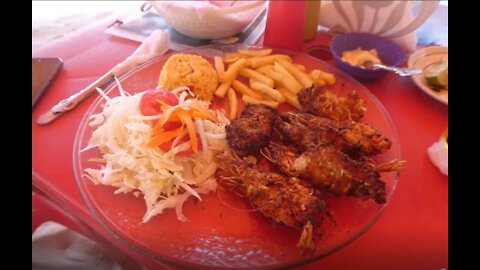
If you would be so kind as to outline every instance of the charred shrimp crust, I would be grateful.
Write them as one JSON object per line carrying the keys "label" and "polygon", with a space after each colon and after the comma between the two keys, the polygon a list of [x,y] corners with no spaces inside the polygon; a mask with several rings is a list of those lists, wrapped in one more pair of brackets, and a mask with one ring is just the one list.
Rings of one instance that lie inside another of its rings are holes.
{"label": "charred shrimp crust", "polygon": [[367,199],[371,199],[380,204],[385,203],[385,183],[381,180],[379,172],[381,171],[396,170],[400,169],[404,162],[394,161],[377,166],[366,159],[362,161],[353,160],[345,154],[330,146],[323,145],[319,145],[315,148],[301,152],[292,147],[287,146],[274,142],[270,142],[268,146],[262,150],[262,154],[278,168],[282,174],[294,177],[298,177],[309,181],[318,187],[336,195],[342,194]]}
{"label": "charred shrimp crust", "polygon": [[322,88],[313,86],[302,90],[298,93],[298,98],[300,103],[305,111],[312,114],[325,117],[337,121],[353,120],[358,121],[364,116],[366,109],[364,100],[360,98],[357,93],[353,92],[344,97],[340,97],[333,91],[326,88]]}
{"label": "charred shrimp crust", "polygon": [[347,154],[354,159],[360,159],[364,156],[371,156],[386,152],[391,146],[391,141],[376,129],[368,124],[351,121],[336,122],[327,118],[315,116],[309,113],[295,112],[279,113],[275,118],[273,128],[275,133],[279,135],[283,142],[297,146],[304,150],[310,149],[322,144],[332,145],[336,148]]}
{"label": "charred shrimp crust", "polygon": [[260,104],[262,105],[251,105],[247,106],[238,119],[234,120],[231,124],[226,127],[226,137],[230,148],[236,151],[240,155],[244,155],[254,153],[267,144],[272,133],[273,120],[276,114],[276,111],[266,105]]}
{"label": "charred shrimp crust", "polygon": [[[281,113],[265,105],[248,105],[239,117],[226,127],[227,139],[230,149],[216,158],[219,169],[218,179],[227,181],[234,187],[238,195],[248,199],[253,209],[275,222],[302,231],[297,245],[301,250],[314,249],[313,228],[319,225],[327,207],[322,195],[328,193],[351,196],[372,200],[379,204],[385,203],[385,185],[380,176],[380,172],[397,171],[403,167],[404,161],[394,160],[378,165],[371,160],[372,156],[386,152],[391,146],[391,141],[376,129],[368,124],[356,122],[363,117],[366,110],[364,101],[355,93],[351,93],[344,97],[340,97],[334,92],[328,89],[311,87],[300,91],[298,97],[305,111]],[[249,159],[259,152],[275,166],[275,172],[267,172],[259,169],[259,165]]]}
{"label": "charred shrimp crust", "polygon": [[319,215],[327,206],[322,197],[321,191],[315,188],[305,180],[293,177],[289,177],[276,173],[260,171],[251,163],[236,156],[230,152],[226,152],[217,156],[217,163],[222,172],[219,175],[222,179],[233,182],[239,187],[243,195],[248,198],[251,206],[266,217],[277,223],[302,231],[298,246],[302,249],[314,249],[314,245],[312,231],[313,226],[319,223]]}

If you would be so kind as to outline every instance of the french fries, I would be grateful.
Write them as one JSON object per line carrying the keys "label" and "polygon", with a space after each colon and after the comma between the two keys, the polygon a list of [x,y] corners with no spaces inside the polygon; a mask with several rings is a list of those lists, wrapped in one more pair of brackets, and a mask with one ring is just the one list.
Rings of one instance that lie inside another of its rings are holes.
{"label": "french fries", "polygon": [[335,83],[335,77],[333,74],[321,71],[322,70],[315,69],[310,72],[310,76],[315,82],[318,86],[323,86],[326,84],[331,85]]}
{"label": "french fries", "polygon": [[336,80],[334,75],[330,73],[324,72],[320,70],[319,69],[320,74],[320,78],[328,85],[330,85],[334,84]]}
{"label": "french fries", "polygon": [[285,101],[285,97],[278,91],[260,82],[254,81],[253,81],[251,85],[252,89],[256,90],[267,96],[271,97],[274,100],[280,103],[286,102]]}
{"label": "french fries", "polygon": [[278,54],[273,54],[275,55],[264,56],[260,56],[249,58],[248,61],[249,66],[255,69],[261,66],[273,64],[275,62],[282,59],[288,61],[292,61],[290,57],[288,55]]}
{"label": "french fries", "polygon": [[243,76],[247,78],[255,80],[265,84],[271,87],[275,86],[274,85],[274,81],[270,78],[269,78],[258,72],[249,68],[243,68],[239,70],[239,75]]}
{"label": "french fries", "polygon": [[227,96],[229,104],[229,118],[230,120],[234,120],[236,118],[237,114],[238,107],[237,98],[235,92],[232,88],[229,88],[227,94]]}
{"label": "french fries", "polygon": [[305,73],[296,68],[293,64],[287,61],[281,59],[277,61],[280,64],[298,80],[302,85],[305,88],[311,87],[314,83],[312,79]]}
{"label": "french fries", "polygon": [[214,59],[214,66],[218,76],[218,79],[220,79],[223,75],[225,71],[225,67],[222,58],[219,56],[215,56]]}
{"label": "french fries", "polygon": [[226,94],[231,85],[232,81],[228,81],[221,84],[220,85],[215,92],[214,91],[215,96],[222,98],[225,97]]}
{"label": "french fries", "polygon": [[278,87],[277,89],[285,98],[286,102],[287,102],[294,107],[298,109],[302,109],[302,107],[300,103],[299,102],[297,95],[295,95],[288,91],[286,88],[282,87]]}
{"label": "french fries", "polygon": [[253,83],[256,82],[255,80],[251,79],[247,80],[249,81],[249,86],[252,90],[253,89],[252,86]]}
{"label": "french fries", "polygon": [[273,108],[277,108],[279,104],[279,103],[275,101],[271,101],[258,99],[248,95],[243,95],[242,97],[242,101],[246,104],[264,104]]}
{"label": "french fries", "polygon": [[236,78],[239,71],[243,67],[246,60],[242,58],[241,58],[230,66],[225,72],[219,81],[223,83],[228,81],[232,81]]}
{"label": "french fries", "polygon": [[320,77],[320,70],[315,69],[311,71],[309,75],[317,86],[321,87],[325,85],[325,83]]}
{"label": "french fries", "polygon": [[230,54],[226,54],[223,58],[223,62],[226,62],[224,63],[229,64],[234,63],[240,59],[246,59],[247,57],[247,56],[237,53],[228,53]]}
{"label": "french fries", "polygon": [[[313,85],[321,87],[335,83],[335,75],[316,69],[308,71],[304,65],[293,62],[290,56],[283,54],[272,54],[273,49],[261,49],[259,50],[239,50],[236,52],[226,54],[223,58],[219,56],[214,56],[214,67],[217,72],[219,84],[215,94],[218,97],[228,99],[229,108],[228,118],[233,121],[238,113],[238,104],[236,91],[242,96],[242,101],[246,104],[264,104],[271,107],[276,108],[282,103],[287,103],[298,109],[303,109],[298,99],[297,93],[303,89]],[[248,81],[248,85],[242,82],[240,76]]]}
{"label": "french fries", "polygon": [[226,59],[232,59],[236,58],[241,57],[241,54],[239,52],[235,52],[233,53],[226,53],[224,57],[224,62],[225,60]]}
{"label": "french fries", "polygon": [[303,72],[305,72],[306,69],[304,65],[300,64],[294,63],[292,64],[298,69]]}
{"label": "french fries", "polygon": [[281,65],[277,62],[275,62],[274,65],[274,70],[280,73],[285,77],[279,82],[292,93],[297,94],[303,87],[295,78],[292,74],[291,74]]}
{"label": "french fries", "polygon": [[266,48],[268,49],[254,50],[238,50],[238,53],[243,55],[252,56],[266,56],[271,54],[272,53],[272,49],[270,48]]}
{"label": "french fries", "polygon": [[231,85],[233,89],[243,95],[248,95],[255,98],[259,99],[263,99],[263,96],[254,91],[247,86],[241,82],[237,80],[233,80]]}
{"label": "french fries", "polygon": [[257,68],[256,71],[274,80],[275,81],[279,81],[283,80],[284,75],[275,71],[273,65],[268,65]]}

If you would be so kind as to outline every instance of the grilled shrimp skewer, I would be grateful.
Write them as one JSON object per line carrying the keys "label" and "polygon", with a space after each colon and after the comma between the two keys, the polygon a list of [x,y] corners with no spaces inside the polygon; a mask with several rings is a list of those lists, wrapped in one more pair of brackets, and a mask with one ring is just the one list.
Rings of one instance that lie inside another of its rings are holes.
{"label": "grilled shrimp skewer", "polygon": [[357,159],[365,155],[370,156],[386,152],[391,146],[391,141],[384,135],[368,124],[351,121],[336,122],[332,120],[306,113],[294,112],[289,112],[278,114],[274,121],[274,129],[280,136],[285,143],[292,143],[304,150],[310,149],[322,144],[332,145],[336,148],[347,154],[352,158]]}
{"label": "grilled shrimp skewer", "polygon": [[262,152],[264,156],[277,166],[281,172],[289,176],[302,178],[310,181],[320,188],[323,188],[336,195],[344,194],[357,197],[370,198],[380,204],[385,203],[385,183],[381,181],[379,171],[399,170],[403,166],[404,161],[393,161],[383,165],[378,165],[381,170],[376,170],[377,165],[363,161],[357,161],[350,158],[345,154],[330,146],[322,146],[302,152],[298,152],[295,148],[285,146],[271,141],[266,149],[265,147]]}
{"label": "grilled shrimp skewer", "polygon": [[349,120],[358,121],[363,117],[366,111],[365,103],[363,99],[361,99],[357,93],[353,92],[344,97],[340,97],[333,91],[326,88],[313,87],[302,89],[298,94],[299,101],[306,112],[331,119],[335,121],[342,121]]}
{"label": "grilled shrimp skewer", "polygon": [[316,218],[320,212],[326,208],[326,204],[321,197],[321,192],[305,181],[301,179],[293,177],[288,177],[275,173],[261,172],[251,163],[245,159],[241,159],[229,152],[217,156],[217,164],[221,170],[220,175],[220,179],[230,181],[238,185],[241,191],[248,199],[252,207],[275,222],[302,231],[301,236],[297,245],[301,250],[308,249],[314,249],[313,235],[312,234],[313,224],[316,224]]}

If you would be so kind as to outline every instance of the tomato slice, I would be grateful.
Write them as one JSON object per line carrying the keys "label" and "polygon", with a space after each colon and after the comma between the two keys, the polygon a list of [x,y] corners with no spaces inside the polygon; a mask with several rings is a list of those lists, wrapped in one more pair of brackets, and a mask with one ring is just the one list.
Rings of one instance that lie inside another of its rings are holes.
{"label": "tomato slice", "polygon": [[[173,140],[171,140],[167,142],[160,145],[159,147],[165,152],[171,151]],[[176,155],[181,156],[188,156],[194,153],[191,147],[183,151],[177,153]],[[179,141],[177,144],[177,146],[189,140],[189,138],[188,134],[185,134]],[[198,147],[200,152],[202,149],[202,145],[203,144],[199,143]],[[197,134],[196,134],[198,142],[200,142],[200,139],[199,135]]]}
{"label": "tomato slice", "polygon": [[165,90],[160,90],[156,89],[154,90],[150,90],[146,92],[142,97],[139,104],[139,108],[142,114],[146,116],[158,115],[161,111],[161,102],[171,106],[178,104],[178,98],[174,94],[169,91]]}
{"label": "tomato slice", "polygon": [[165,123],[162,127],[163,130],[167,131],[172,130],[178,128],[182,125],[180,121],[169,121]]}
{"label": "tomato slice", "polygon": [[[178,104],[178,98],[174,94],[169,91],[163,90],[158,90],[156,89],[147,91],[142,97],[140,101],[139,108],[142,114],[146,116],[150,116],[159,114],[162,110],[162,103],[173,106]],[[165,131],[169,131],[178,128],[182,125],[179,119],[171,119],[163,125],[162,128]],[[171,150],[172,144],[174,139],[164,143],[159,146],[162,150],[166,152]],[[191,147],[188,149],[177,153],[178,156],[188,156],[194,153]],[[182,137],[177,145],[188,141],[189,139],[188,133]],[[197,142],[200,142],[199,134],[195,134],[197,138]],[[152,121],[152,126],[154,126],[158,120]],[[198,150],[201,150],[201,142],[198,145]],[[193,86],[187,86],[191,89],[193,89]]]}

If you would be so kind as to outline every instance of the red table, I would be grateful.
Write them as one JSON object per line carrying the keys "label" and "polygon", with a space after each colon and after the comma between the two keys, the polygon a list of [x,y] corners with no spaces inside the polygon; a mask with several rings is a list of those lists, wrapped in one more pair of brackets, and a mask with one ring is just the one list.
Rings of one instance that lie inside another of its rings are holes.
{"label": "red table", "polygon": [[[440,173],[427,158],[426,150],[440,135],[448,125],[448,107],[434,100],[418,89],[409,78],[400,78],[390,74],[377,81],[364,84],[384,105],[392,118],[399,135],[403,159],[409,160],[407,166],[401,173],[396,191],[382,215],[374,225],[356,240],[342,249],[327,257],[300,268],[305,269],[434,269],[448,268],[448,204],[448,178]],[[36,118],[58,101],[86,86],[134,51],[139,44],[135,42],[110,36],[102,32],[111,21],[107,19],[67,36],[47,46],[32,52],[32,57],[61,57],[64,61],[64,68],[34,109],[32,115],[32,185],[52,201],[46,201],[32,192],[32,217],[36,225],[43,220],[54,220],[72,227],[106,246],[116,258],[123,258],[120,254],[124,252],[148,267],[159,268],[159,266],[110,235],[90,213],[82,199],[75,183],[72,164],[72,150],[75,133],[82,117],[95,97],[90,97],[73,111],[63,116],[47,126],[36,125]],[[320,33],[317,38],[305,45],[328,44],[328,38]],[[36,210],[49,205],[55,209],[44,213],[42,217],[34,214]],[[67,217],[61,216],[62,211],[68,213]]]}

